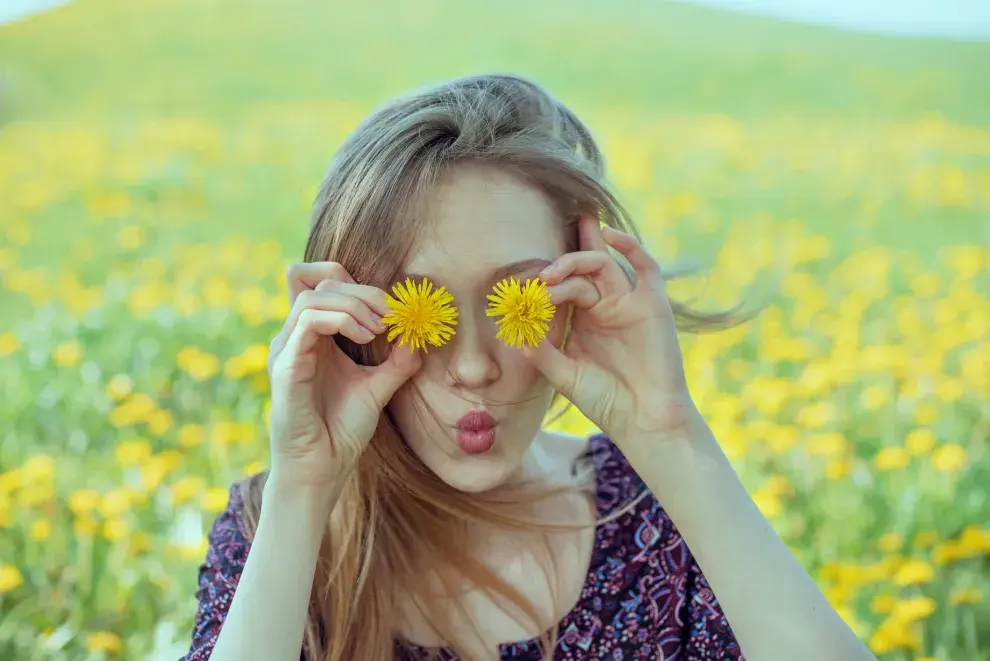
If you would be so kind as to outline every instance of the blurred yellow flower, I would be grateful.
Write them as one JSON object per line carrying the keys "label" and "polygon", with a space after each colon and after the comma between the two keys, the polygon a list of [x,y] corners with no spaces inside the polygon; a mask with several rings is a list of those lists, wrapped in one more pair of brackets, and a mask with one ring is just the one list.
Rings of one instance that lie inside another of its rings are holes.
{"label": "blurred yellow flower", "polygon": [[841,480],[849,475],[851,468],[850,462],[848,460],[838,459],[830,459],[826,467],[826,478],[833,481]]}
{"label": "blurred yellow flower", "polygon": [[156,410],[154,402],[148,395],[141,393],[136,393],[129,396],[118,404],[111,413],[110,418],[111,424],[116,427],[121,427],[133,425],[143,422]]}
{"label": "blurred yellow flower", "polygon": [[138,554],[145,552],[152,548],[154,543],[151,535],[144,531],[134,531],[131,535],[130,546],[133,553]]}
{"label": "blurred yellow flower", "polygon": [[145,461],[151,456],[152,452],[151,444],[148,440],[141,438],[135,438],[122,441],[117,444],[115,451],[117,461],[120,465],[125,467],[138,465]]}
{"label": "blurred yellow flower", "polygon": [[895,532],[889,532],[880,537],[877,543],[879,549],[886,553],[894,553],[900,550],[903,544],[903,537],[899,534]]}
{"label": "blurred yellow flower", "polygon": [[55,349],[52,356],[53,362],[60,366],[67,367],[76,365],[80,361],[82,353],[81,348],[77,342],[68,342],[60,345]]}
{"label": "blurred yellow flower", "polygon": [[127,491],[120,489],[115,489],[105,493],[101,501],[99,508],[102,515],[108,518],[120,517],[129,510],[131,504],[129,495]]}
{"label": "blurred yellow flower", "polygon": [[905,438],[905,445],[909,453],[913,455],[919,455],[928,453],[935,446],[936,440],[934,433],[929,429],[922,428],[920,429],[914,429],[909,432]]}
{"label": "blurred yellow flower", "polygon": [[933,561],[939,565],[943,565],[952,563],[964,558],[968,555],[965,550],[956,542],[952,540],[947,540],[936,545],[933,550]]}
{"label": "blurred yellow flower", "polygon": [[5,332],[0,335],[0,357],[7,357],[17,352],[21,348],[21,343],[13,333]]}
{"label": "blurred yellow flower", "polygon": [[913,547],[920,549],[931,548],[938,540],[938,535],[937,531],[928,530],[924,531],[920,531],[915,537],[913,543]]}
{"label": "blurred yellow flower", "polygon": [[40,454],[30,457],[21,467],[22,475],[25,482],[30,483],[34,483],[51,480],[54,475],[54,462],[53,458],[47,455]]}
{"label": "blurred yellow flower", "polygon": [[97,491],[90,489],[80,489],[70,493],[68,497],[68,504],[70,511],[77,516],[83,516],[95,510],[98,506],[101,496]]}
{"label": "blurred yellow flower", "polygon": [[896,585],[903,586],[931,582],[934,577],[934,569],[929,563],[916,559],[910,560],[900,567],[893,578]]}
{"label": "blurred yellow flower", "polygon": [[887,594],[881,594],[875,596],[872,600],[870,606],[871,611],[878,614],[887,614],[893,611],[897,601],[893,595]]}
{"label": "blurred yellow flower", "polygon": [[842,434],[835,432],[830,432],[812,435],[808,438],[804,446],[810,454],[821,456],[839,455],[846,451],[848,447],[848,443],[846,439]]}
{"label": "blurred yellow flower", "polygon": [[171,469],[169,460],[159,455],[151,457],[145,462],[140,467],[141,484],[143,489],[150,492],[158,488]]}
{"label": "blurred yellow flower", "polygon": [[121,374],[117,374],[108,381],[106,388],[107,395],[115,401],[119,401],[131,393],[133,389],[133,381],[129,376]]}
{"label": "blurred yellow flower", "polygon": [[875,457],[874,462],[877,468],[882,471],[888,471],[902,469],[908,465],[909,461],[909,454],[904,448],[898,447],[885,447],[880,450]]}
{"label": "blurred yellow flower", "polygon": [[203,351],[195,347],[187,347],[179,351],[176,362],[179,368],[191,376],[194,380],[203,381],[211,378],[219,372],[220,368],[220,359],[216,356]]}
{"label": "blurred yellow flower", "polygon": [[86,648],[89,652],[94,653],[102,652],[110,654],[119,654],[122,650],[122,641],[118,636],[112,633],[104,631],[97,631],[88,635],[86,639]]}
{"label": "blurred yellow flower", "polygon": [[205,429],[202,425],[194,424],[183,424],[178,431],[178,441],[179,445],[185,448],[192,448],[202,444],[205,439]]}
{"label": "blurred yellow flower", "polygon": [[867,386],[861,393],[860,400],[863,407],[867,410],[873,411],[878,409],[888,402],[889,398],[889,392],[888,388],[878,385]]}
{"label": "blurred yellow flower", "polygon": [[980,602],[982,597],[980,590],[974,587],[955,589],[949,596],[949,603],[953,605],[970,604],[975,604]]}
{"label": "blurred yellow flower", "polygon": [[124,538],[129,531],[127,523],[119,519],[111,519],[104,522],[102,530],[104,538],[111,542],[115,542]]}
{"label": "blurred yellow flower", "polygon": [[943,402],[950,403],[955,402],[964,396],[966,389],[964,382],[958,378],[939,378],[935,384],[935,391],[937,395]]}
{"label": "blurred yellow flower", "polygon": [[966,451],[959,445],[955,444],[946,444],[936,448],[932,454],[931,461],[932,465],[937,471],[945,473],[952,473],[957,472],[965,466],[967,459]]}
{"label": "blurred yellow flower", "polygon": [[816,428],[824,426],[834,419],[835,415],[835,406],[830,402],[818,402],[804,406],[797,413],[796,421],[800,425],[807,428]]}
{"label": "blurred yellow flower", "polygon": [[10,592],[19,587],[23,584],[23,576],[17,567],[7,564],[0,564],[0,594],[4,594]]}
{"label": "blurred yellow flower", "polygon": [[892,613],[892,617],[901,621],[910,622],[923,619],[928,617],[935,612],[937,606],[935,601],[929,597],[921,596],[914,596],[898,601]]}
{"label": "blurred yellow flower", "polygon": [[141,227],[133,225],[129,225],[120,229],[117,234],[117,241],[121,248],[128,251],[133,251],[140,247],[144,242],[144,234]]}
{"label": "blurred yellow flower", "polygon": [[243,467],[243,474],[247,476],[252,476],[264,472],[267,468],[264,462],[260,461],[253,461]]}
{"label": "blurred yellow flower", "polygon": [[225,374],[228,378],[235,379],[266,371],[269,347],[262,344],[253,344],[245,349],[242,353],[229,359],[225,364]]}
{"label": "blurred yellow flower", "polygon": [[169,430],[173,425],[173,417],[171,412],[163,409],[158,409],[150,414],[147,419],[148,431],[155,436],[160,436]]}
{"label": "blurred yellow flower", "polygon": [[204,509],[209,512],[216,513],[222,512],[227,506],[229,495],[229,490],[224,488],[215,487],[207,490],[202,498],[201,504]]}
{"label": "blurred yellow flower", "polygon": [[30,527],[28,534],[30,539],[37,542],[42,542],[46,540],[51,536],[52,530],[52,525],[49,519],[40,519],[33,522]]}
{"label": "blurred yellow flower", "polygon": [[765,490],[759,490],[752,495],[753,500],[760,510],[769,520],[780,516],[783,512],[783,506],[781,500],[775,493]]}
{"label": "blurred yellow flower", "polygon": [[981,553],[990,553],[990,531],[982,528],[976,524],[969,524],[963,530],[958,539],[958,543],[962,551],[975,555]]}
{"label": "blurred yellow flower", "polygon": [[76,534],[81,537],[92,537],[98,529],[98,524],[94,519],[88,516],[79,516],[73,522],[73,529]]}
{"label": "blurred yellow flower", "polygon": [[173,483],[171,489],[173,501],[175,505],[180,505],[199,497],[205,488],[205,482],[202,477],[196,476],[184,476]]}
{"label": "blurred yellow flower", "polygon": [[799,432],[795,427],[787,425],[775,425],[770,432],[765,440],[767,447],[775,454],[783,454],[795,446],[799,438]]}

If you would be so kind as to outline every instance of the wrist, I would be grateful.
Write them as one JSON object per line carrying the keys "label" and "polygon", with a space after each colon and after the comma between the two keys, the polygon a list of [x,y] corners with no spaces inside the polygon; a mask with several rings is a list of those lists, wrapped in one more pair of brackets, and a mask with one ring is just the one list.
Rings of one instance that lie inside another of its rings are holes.
{"label": "wrist", "polygon": [[289,513],[296,517],[301,516],[322,530],[334,507],[341,491],[334,485],[312,485],[285,478],[274,467],[270,472],[264,487],[262,502],[262,510],[280,514]]}
{"label": "wrist", "polygon": [[627,438],[654,444],[695,438],[704,434],[708,426],[689,393],[675,396],[657,394],[641,397],[642,401],[625,426],[625,434]]}

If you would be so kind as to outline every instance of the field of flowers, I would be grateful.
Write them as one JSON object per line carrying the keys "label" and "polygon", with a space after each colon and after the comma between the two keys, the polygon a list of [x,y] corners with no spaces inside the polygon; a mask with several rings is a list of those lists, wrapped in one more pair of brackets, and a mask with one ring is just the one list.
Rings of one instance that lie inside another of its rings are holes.
{"label": "field of flowers", "polygon": [[[325,48],[357,67],[308,97],[294,66],[314,52],[292,29],[311,30],[301,13],[254,46],[273,55],[275,65],[253,67],[251,97],[227,75],[258,17],[249,12],[214,31],[228,47],[188,54],[183,38],[210,32],[182,11],[208,21],[221,13],[210,3],[91,1],[0,30],[0,53],[15,73],[0,95],[0,607],[0,659],[178,658],[190,635],[197,568],[212,518],[225,506],[229,484],[266,461],[267,344],[287,313],[283,269],[300,256],[310,200],[332,149],[384,94],[462,69],[430,68],[374,86],[368,66],[382,64],[382,41]],[[757,502],[843,615],[883,660],[990,660],[990,122],[990,103],[983,83],[964,104],[976,52],[990,60],[990,48],[907,57],[902,68],[863,56],[849,71],[827,36],[816,36],[802,53],[781,25],[758,34],[788,45],[754,64],[730,90],[710,85],[703,69],[690,100],[639,98],[627,105],[584,93],[576,102],[610,157],[613,178],[653,249],[668,265],[689,256],[712,266],[708,277],[670,283],[673,292],[714,306],[745,298],[768,302],[758,320],[730,332],[683,339],[692,391]],[[790,68],[804,59],[829,93],[807,101]],[[734,115],[727,100],[748,87],[766,88],[762,70],[779,72],[782,89],[762,101],[743,94]],[[419,36],[440,33],[439,2],[423,2]],[[466,48],[464,70],[513,61]],[[130,60],[112,44],[144,42],[165,35]],[[604,24],[602,39],[620,51],[622,29]],[[571,413],[555,425],[588,432],[587,422]],[[534,65],[530,70],[551,85],[565,78]],[[178,54],[168,67],[153,48]]]}

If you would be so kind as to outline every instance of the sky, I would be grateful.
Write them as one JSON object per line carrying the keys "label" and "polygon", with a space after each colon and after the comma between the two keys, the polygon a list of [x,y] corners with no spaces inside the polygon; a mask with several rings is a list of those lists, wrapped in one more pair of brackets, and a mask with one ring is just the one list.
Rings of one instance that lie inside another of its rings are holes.
{"label": "sky", "polygon": [[[680,0],[686,2],[810,23],[821,24],[861,31],[889,34],[950,37],[968,39],[990,40],[990,0]],[[0,24],[20,18],[72,0],[0,0]]]}
{"label": "sky", "polygon": [[969,39],[990,40],[990,0],[682,0],[695,4],[730,9],[743,12],[861,31],[889,34],[919,36],[939,36]]}

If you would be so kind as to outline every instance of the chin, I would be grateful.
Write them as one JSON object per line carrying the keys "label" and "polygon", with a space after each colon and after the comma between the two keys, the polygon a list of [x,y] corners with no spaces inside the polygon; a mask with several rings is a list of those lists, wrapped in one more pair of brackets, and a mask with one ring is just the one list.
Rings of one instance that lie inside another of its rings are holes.
{"label": "chin", "polygon": [[467,457],[435,471],[438,477],[448,485],[459,491],[467,493],[482,493],[497,488],[506,482],[516,469],[515,464],[500,459],[483,457]]}
{"label": "chin", "polygon": [[427,467],[447,485],[459,491],[467,493],[480,493],[494,489],[507,482],[519,467],[520,462],[513,452],[501,453],[497,445],[491,451],[482,455],[468,455],[459,451],[449,454],[434,446],[416,452]]}

